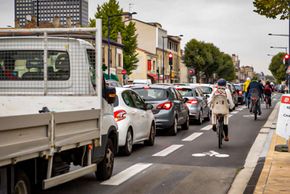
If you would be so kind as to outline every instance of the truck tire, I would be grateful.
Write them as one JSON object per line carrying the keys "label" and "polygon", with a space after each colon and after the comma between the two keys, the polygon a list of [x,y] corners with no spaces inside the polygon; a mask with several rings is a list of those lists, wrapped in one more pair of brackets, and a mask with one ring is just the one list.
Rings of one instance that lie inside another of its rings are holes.
{"label": "truck tire", "polygon": [[112,140],[109,138],[107,142],[104,159],[98,164],[96,175],[96,178],[101,181],[109,179],[111,176],[113,171],[114,161],[114,146]]}
{"label": "truck tire", "polygon": [[29,179],[27,175],[22,171],[18,171],[17,173],[16,171],[15,180],[14,190],[15,192],[13,193],[18,194],[30,194],[31,192],[31,188]]}

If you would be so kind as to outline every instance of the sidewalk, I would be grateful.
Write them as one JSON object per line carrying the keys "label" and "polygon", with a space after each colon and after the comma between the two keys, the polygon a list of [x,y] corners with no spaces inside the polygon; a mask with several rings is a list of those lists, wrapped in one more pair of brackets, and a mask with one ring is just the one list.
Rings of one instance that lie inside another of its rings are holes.
{"label": "sidewalk", "polygon": [[257,184],[255,188],[254,194],[290,194],[290,152],[279,152],[275,151],[275,146],[281,144],[286,144],[286,140],[276,135],[275,131],[272,137],[272,139],[270,148],[265,161],[264,166],[261,173]]}

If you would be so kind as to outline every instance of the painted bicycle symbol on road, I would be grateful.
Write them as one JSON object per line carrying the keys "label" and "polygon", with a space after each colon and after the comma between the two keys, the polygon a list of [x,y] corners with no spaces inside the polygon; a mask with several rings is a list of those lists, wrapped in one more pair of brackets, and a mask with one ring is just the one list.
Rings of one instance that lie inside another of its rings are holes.
{"label": "painted bicycle symbol on road", "polygon": [[211,150],[212,151],[207,152],[199,153],[192,154],[193,157],[203,157],[207,156],[221,158],[226,158],[230,156],[231,155],[226,154],[222,154]]}

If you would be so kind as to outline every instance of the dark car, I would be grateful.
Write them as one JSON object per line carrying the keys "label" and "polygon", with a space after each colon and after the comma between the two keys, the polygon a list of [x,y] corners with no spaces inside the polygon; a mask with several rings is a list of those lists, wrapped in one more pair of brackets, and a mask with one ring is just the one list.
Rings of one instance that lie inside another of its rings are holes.
{"label": "dark car", "polygon": [[156,125],[157,130],[168,130],[169,135],[176,135],[177,133],[178,126],[181,126],[181,128],[187,130],[189,127],[189,111],[186,104],[186,100],[184,100],[182,96],[173,86],[167,85],[160,85],[154,84],[154,85],[138,87],[138,86],[131,88],[135,91],[144,99],[146,103],[151,103],[154,107],[152,111],[155,117]]}
{"label": "dark car", "polygon": [[186,103],[188,107],[189,111],[190,119],[194,119],[198,124],[202,124],[203,120],[210,120],[210,114],[211,116],[210,109],[209,107],[208,107],[206,94],[203,93],[202,90],[201,86],[177,86],[176,89],[180,92],[183,97],[184,98],[188,99]]}
{"label": "dark car", "polygon": [[228,81],[227,86],[228,88],[231,92],[234,104],[235,104],[235,107],[239,106],[238,105],[238,95],[236,90],[234,86],[234,84],[233,84],[229,82]]}
{"label": "dark car", "polygon": [[235,90],[236,88],[236,92],[238,95],[238,103],[240,104],[244,104],[243,89],[243,87],[239,84],[234,84]]}

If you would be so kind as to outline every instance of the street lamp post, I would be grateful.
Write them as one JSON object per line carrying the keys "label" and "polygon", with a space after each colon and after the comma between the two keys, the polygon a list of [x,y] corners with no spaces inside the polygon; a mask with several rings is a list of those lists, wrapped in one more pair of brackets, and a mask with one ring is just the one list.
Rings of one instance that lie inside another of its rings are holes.
{"label": "street lamp post", "polygon": [[280,49],[285,49],[285,53],[287,53],[287,47],[276,47],[272,46],[269,48]]}
{"label": "street lamp post", "polygon": [[108,16],[108,27],[107,25],[108,31],[107,37],[108,41],[107,39],[108,43],[108,79],[110,79],[111,78],[110,73],[110,65],[111,55],[110,40],[110,19],[113,17],[118,17],[127,15],[131,16],[138,13],[134,12],[131,12],[133,13],[125,13],[113,15]]}
{"label": "street lamp post", "polygon": [[[165,79],[164,81],[165,75],[165,64],[164,60],[165,61],[164,57],[165,53],[164,44],[164,39],[166,38],[173,37],[175,36],[171,36],[167,35],[166,36],[162,36],[162,80],[164,84]],[[178,35],[178,37],[183,37],[182,33],[181,35]],[[170,75],[170,80],[171,78],[171,73]]]}

